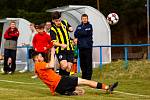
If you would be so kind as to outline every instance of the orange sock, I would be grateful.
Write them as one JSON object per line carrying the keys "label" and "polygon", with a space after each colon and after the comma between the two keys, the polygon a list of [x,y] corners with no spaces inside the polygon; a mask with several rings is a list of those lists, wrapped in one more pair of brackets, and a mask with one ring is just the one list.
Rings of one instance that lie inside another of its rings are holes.
{"label": "orange sock", "polygon": [[72,67],[71,72],[77,73],[77,64],[75,62]]}
{"label": "orange sock", "polygon": [[77,73],[77,63],[75,63],[73,64],[74,68],[74,72]]}
{"label": "orange sock", "polygon": [[107,90],[109,88],[108,85],[107,85],[103,83],[102,84],[102,89]]}

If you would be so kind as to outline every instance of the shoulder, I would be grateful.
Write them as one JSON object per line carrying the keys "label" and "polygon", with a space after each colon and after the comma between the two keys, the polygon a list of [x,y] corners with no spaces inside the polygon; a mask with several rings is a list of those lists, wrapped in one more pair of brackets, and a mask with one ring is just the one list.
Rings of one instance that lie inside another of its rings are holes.
{"label": "shoulder", "polygon": [[46,33],[46,37],[50,38],[50,34],[48,33]]}
{"label": "shoulder", "polygon": [[57,31],[54,27],[56,26],[52,26],[50,30],[50,34],[54,34],[58,32]]}
{"label": "shoulder", "polygon": [[92,26],[93,25],[89,23],[86,27],[92,29],[93,29]]}
{"label": "shoulder", "polygon": [[82,24],[79,24],[77,27],[77,29],[81,29],[82,28]]}
{"label": "shoulder", "polygon": [[56,29],[54,27],[56,26],[52,25],[50,29],[50,31],[54,31]]}
{"label": "shoulder", "polygon": [[66,26],[70,26],[69,27],[71,26],[66,19],[64,20],[62,20],[61,23]]}
{"label": "shoulder", "polygon": [[89,23],[89,27],[90,25],[92,28],[92,24]]}
{"label": "shoulder", "polygon": [[37,32],[34,36],[34,38],[38,37],[39,35]]}
{"label": "shoulder", "polygon": [[6,29],[6,32],[9,32],[10,31],[10,27]]}
{"label": "shoulder", "polygon": [[81,24],[80,24],[76,27],[81,27],[83,25]]}
{"label": "shoulder", "polygon": [[45,69],[47,64],[46,62],[36,62],[35,64],[35,68],[38,69]]}
{"label": "shoulder", "polygon": [[17,27],[13,30],[18,31],[19,31]]}
{"label": "shoulder", "polygon": [[65,19],[60,22],[64,23],[68,23],[69,22]]}
{"label": "shoulder", "polygon": [[37,32],[34,36],[34,37],[38,36],[38,34]]}

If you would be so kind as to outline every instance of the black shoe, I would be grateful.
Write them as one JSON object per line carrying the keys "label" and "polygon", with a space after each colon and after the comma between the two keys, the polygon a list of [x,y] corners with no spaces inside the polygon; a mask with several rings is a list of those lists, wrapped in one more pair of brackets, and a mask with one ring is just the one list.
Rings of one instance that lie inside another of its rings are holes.
{"label": "black shoe", "polygon": [[114,83],[110,85],[109,84],[109,89],[108,90],[111,95],[112,93],[115,87],[116,88],[118,86],[118,82],[116,82]]}
{"label": "black shoe", "polygon": [[2,75],[7,75],[8,73],[9,72],[6,72],[2,73]]}
{"label": "black shoe", "polygon": [[73,92],[69,92],[67,91],[62,95],[66,95],[69,96],[74,95]]}
{"label": "black shoe", "polygon": [[9,75],[13,75],[14,73],[15,72],[10,72],[12,71],[8,72]]}

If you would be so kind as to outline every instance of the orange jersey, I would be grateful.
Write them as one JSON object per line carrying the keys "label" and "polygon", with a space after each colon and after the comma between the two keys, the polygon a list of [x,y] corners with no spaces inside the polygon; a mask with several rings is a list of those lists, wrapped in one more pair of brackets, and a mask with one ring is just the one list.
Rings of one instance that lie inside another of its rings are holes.
{"label": "orange jersey", "polygon": [[47,63],[45,62],[38,62],[36,63],[35,64],[35,71],[39,78],[49,87],[52,94],[53,96],[55,91],[55,90],[61,78],[61,76],[57,74],[51,69],[47,69],[46,67]]}

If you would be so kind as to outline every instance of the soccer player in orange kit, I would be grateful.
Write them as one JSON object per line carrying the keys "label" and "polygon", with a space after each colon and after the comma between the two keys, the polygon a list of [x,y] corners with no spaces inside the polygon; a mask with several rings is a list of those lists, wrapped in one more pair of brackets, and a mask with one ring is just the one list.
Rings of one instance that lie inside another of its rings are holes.
{"label": "soccer player in orange kit", "polygon": [[62,95],[79,95],[84,93],[81,93],[81,91],[76,92],[77,86],[80,85],[84,85],[88,86],[92,88],[101,89],[108,91],[110,93],[112,93],[113,89],[117,87],[118,83],[117,81],[116,83],[109,85],[107,85],[103,83],[101,83],[94,81],[88,80],[73,76],[60,76],[59,74],[55,73],[53,69],[54,67],[55,61],[54,57],[55,53],[55,50],[52,46],[51,50],[51,54],[50,61],[49,63],[44,62],[44,59],[41,54],[36,55],[34,56],[35,66],[35,72],[42,81],[49,87],[52,94],[53,96],[55,93],[56,92]]}

